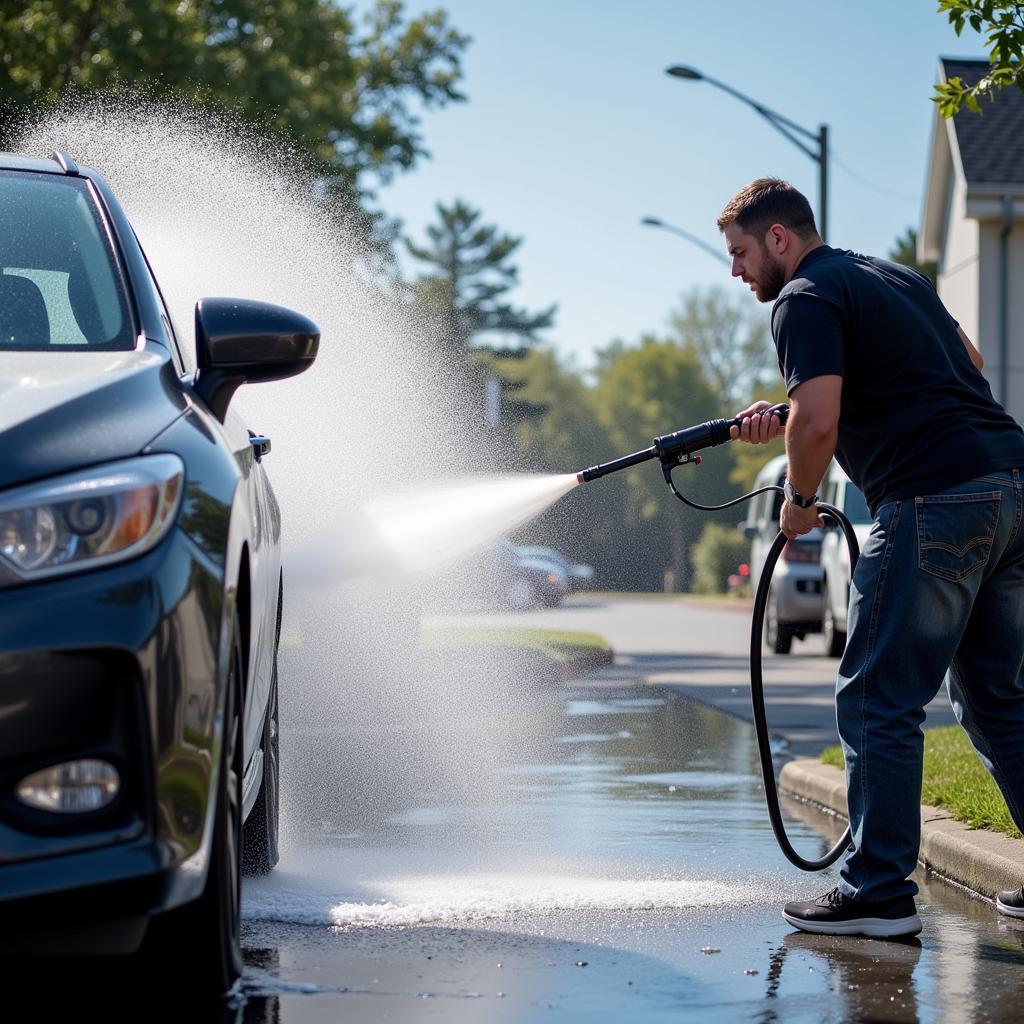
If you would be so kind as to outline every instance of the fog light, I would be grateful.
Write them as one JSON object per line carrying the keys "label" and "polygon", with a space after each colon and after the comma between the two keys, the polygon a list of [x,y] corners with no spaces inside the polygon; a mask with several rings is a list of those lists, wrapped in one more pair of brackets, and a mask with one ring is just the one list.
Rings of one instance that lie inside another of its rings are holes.
{"label": "fog light", "polygon": [[107,806],[116,798],[121,786],[119,774],[114,766],[104,761],[93,759],[83,759],[63,763],[38,771],[23,779],[17,786],[16,794],[19,801],[32,808],[57,813],[77,814],[95,811]]}

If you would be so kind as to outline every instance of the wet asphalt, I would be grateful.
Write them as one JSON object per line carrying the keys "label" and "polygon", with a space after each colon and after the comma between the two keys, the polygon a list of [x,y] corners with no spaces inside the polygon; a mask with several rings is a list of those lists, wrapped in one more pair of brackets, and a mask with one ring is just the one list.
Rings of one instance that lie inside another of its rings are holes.
{"label": "wet asphalt", "polygon": [[[308,640],[332,635],[311,609],[289,638],[281,657],[283,808],[281,864],[269,877],[243,882],[243,979],[230,1000],[198,1005],[171,963],[160,986],[140,982],[128,968],[70,979],[58,966],[31,981],[0,963],[6,991],[29,998],[10,1020],[106,1019],[241,1022],[655,1022],[1019,1022],[1024,981],[1024,923],[1005,920],[987,903],[936,879],[919,877],[922,935],[908,942],[810,936],[793,930],[779,917],[782,903],[831,889],[834,874],[804,875],[782,859],[767,822],[750,723],[637,674],[634,657],[582,679],[558,683],[502,652],[439,656],[397,641],[395,629],[373,630],[379,614],[366,614],[363,645]],[[786,802],[788,827],[801,852],[818,856],[837,838],[840,823],[802,805]],[[704,648],[737,632],[737,613],[677,607],[682,636],[698,635]],[[716,666],[719,693],[743,687],[744,667]]]}
{"label": "wet asphalt", "polygon": [[[319,683],[283,715],[286,814],[282,863],[269,879],[247,880],[243,894],[244,981],[226,1012],[244,1021],[736,1021],[767,1022],[876,1021],[1018,1021],[1024,984],[1024,925],[998,917],[992,906],[936,879],[919,878],[923,934],[907,942],[809,936],[789,929],[778,913],[785,900],[820,894],[835,883],[831,872],[810,877],[789,866],[777,850],[765,814],[752,727],[740,719],[614,668],[568,683],[554,683],[500,657],[414,658],[412,676],[403,675],[398,659],[372,685],[332,686],[345,667],[300,645],[284,653],[281,676],[313,672]],[[801,850],[819,856],[839,832],[836,821],[789,803],[789,827]]]}

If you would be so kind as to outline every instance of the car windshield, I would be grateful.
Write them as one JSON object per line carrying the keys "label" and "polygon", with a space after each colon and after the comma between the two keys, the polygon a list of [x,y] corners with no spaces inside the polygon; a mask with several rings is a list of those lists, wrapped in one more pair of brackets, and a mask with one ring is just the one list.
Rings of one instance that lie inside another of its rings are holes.
{"label": "car windshield", "polygon": [[873,519],[867,507],[864,495],[852,482],[847,482],[844,498],[844,512],[851,523],[861,525],[873,523]]}
{"label": "car windshield", "polygon": [[123,288],[110,243],[84,179],[70,176],[10,170],[0,173],[0,350],[79,350],[83,348],[132,349],[135,341]]}

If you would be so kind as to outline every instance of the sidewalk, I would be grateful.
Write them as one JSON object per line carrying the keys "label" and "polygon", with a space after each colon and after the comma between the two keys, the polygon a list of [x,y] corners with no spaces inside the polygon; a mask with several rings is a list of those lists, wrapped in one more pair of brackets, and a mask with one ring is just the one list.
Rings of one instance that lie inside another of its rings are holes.
{"label": "sidewalk", "polygon": [[[921,809],[922,833],[919,860],[923,867],[990,899],[1000,890],[1016,889],[1024,880],[1024,841],[983,829],[974,829],[956,820],[944,809],[923,805]],[[847,809],[844,773],[815,759],[807,758],[789,762],[783,767],[780,778],[780,791],[828,811],[845,820]]]}

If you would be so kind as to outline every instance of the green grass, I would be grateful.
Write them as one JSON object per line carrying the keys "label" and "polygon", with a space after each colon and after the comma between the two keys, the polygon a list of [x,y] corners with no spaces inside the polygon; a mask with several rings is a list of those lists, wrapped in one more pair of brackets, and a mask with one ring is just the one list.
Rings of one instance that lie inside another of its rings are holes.
{"label": "green grass", "polygon": [[436,628],[421,630],[421,640],[426,646],[438,650],[459,650],[463,651],[487,649],[492,650],[503,649],[534,654],[558,663],[564,663],[577,656],[611,649],[606,640],[597,634],[581,632],[533,628]]}
{"label": "green grass", "polygon": [[749,605],[752,595],[748,592],[740,595],[732,594],[701,594],[690,592],[634,591],[580,591],[573,594],[573,598],[599,600],[651,601],[674,602],[691,600],[697,602],[713,602],[725,605]]}
{"label": "green grass", "polygon": [[[922,802],[949,810],[956,819],[976,828],[989,828],[1020,839],[1021,834],[1014,824],[1000,792],[977,756],[963,730],[955,726],[926,730]],[[843,769],[844,761],[841,746],[833,746],[822,752],[821,761]]]}

